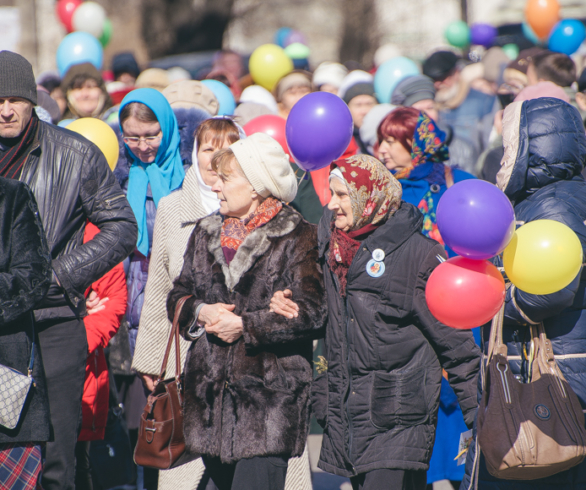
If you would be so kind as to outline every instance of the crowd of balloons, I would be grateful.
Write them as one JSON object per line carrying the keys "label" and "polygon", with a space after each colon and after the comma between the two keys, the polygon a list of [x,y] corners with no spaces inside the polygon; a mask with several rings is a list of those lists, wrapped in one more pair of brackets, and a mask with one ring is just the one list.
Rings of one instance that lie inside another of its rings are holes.
{"label": "crowd of balloons", "polygon": [[[581,21],[574,19],[560,19],[560,6],[557,0],[528,0],[525,9],[525,21],[522,26],[524,36],[534,44],[547,46],[550,50],[570,55],[577,51],[586,38],[586,29]],[[458,48],[465,48],[472,44],[490,48],[494,43],[498,33],[495,27],[485,23],[475,23],[470,26],[464,21],[456,21],[449,24],[445,31],[445,37],[449,44]],[[515,43],[502,46],[508,56],[512,59],[517,57],[519,51]]]}
{"label": "crowd of balloons", "polygon": [[494,185],[482,180],[466,180],[456,184],[446,191],[437,208],[437,225],[446,245],[459,255],[449,259],[438,266],[431,275],[426,286],[426,299],[433,316],[450,327],[467,329],[476,327],[489,321],[497,314],[505,299],[505,283],[499,269],[488,260],[502,253],[504,270],[511,283],[520,290],[531,294],[544,295],[557,292],[569,285],[580,272],[583,260],[580,240],[570,228],[562,223],[550,220],[538,220],[522,225],[517,231],[514,210],[507,196]]}

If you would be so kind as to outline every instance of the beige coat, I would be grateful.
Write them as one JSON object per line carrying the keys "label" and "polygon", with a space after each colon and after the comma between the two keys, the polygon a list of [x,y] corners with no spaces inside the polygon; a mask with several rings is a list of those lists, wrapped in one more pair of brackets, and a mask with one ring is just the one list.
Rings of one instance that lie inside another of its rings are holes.
{"label": "beige coat", "polygon": [[[167,317],[166,299],[173,286],[173,281],[180,273],[183,266],[183,258],[188,240],[194,228],[194,222],[207,214],[202,206],[196,171],[192,167],[187,171],[182,188],[161,199],[158,206],[153,236],[153,242],[144,302],[142,310],[132,367],[139,373],[159,375],[172,324]],[[200,458],[177,468],[159,472],[159,490],[196,490],[204,470],[203,462]],[[285,490],[311,490],[312,486],[307,447],[300,457],[290,459]],[[187,351],[191,343],[186,341],[181,336],[181,366],[184,366]],[[167,365],[167,376],[174,374],[175,352],[173,347],[170,354]]]}

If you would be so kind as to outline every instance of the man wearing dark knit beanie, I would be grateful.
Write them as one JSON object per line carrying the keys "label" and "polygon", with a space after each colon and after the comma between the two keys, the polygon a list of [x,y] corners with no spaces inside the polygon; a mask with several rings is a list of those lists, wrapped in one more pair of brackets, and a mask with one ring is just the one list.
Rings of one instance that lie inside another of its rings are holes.
{"label": "man wearing dark knit beanie", "polygon": [[[33,109],[37,102],[36,85],[32,67],[24,57],[9,51],[0,51],[0,176],[22,181],[28,185],[35,196],[52,258],[52,282],[48,293],[40,303],[34,306],[35,330],[38,335],[47,382],[52,438],[46,445],[45,461],[41,486],[46,490],[73,490],[75,486],[75,448],[81,414],[81,404],[88,347],[83,318],[87,313],[85,293],[90,285],[127,257],[136,245],[137,227],[132,211],[103,154],[95,145],[78,134],[39,120]],[[30,442],[18,427],[10,432],[0,426],[0,442]],[[89,243],[82,244],[83,231],[88,220],[101,230]]]}

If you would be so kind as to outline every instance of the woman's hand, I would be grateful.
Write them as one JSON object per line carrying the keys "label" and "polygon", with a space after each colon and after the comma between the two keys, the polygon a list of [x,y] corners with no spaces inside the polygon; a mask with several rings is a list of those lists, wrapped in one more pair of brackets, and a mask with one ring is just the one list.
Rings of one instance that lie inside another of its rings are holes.
{"label": "woman's hand", "polygon": [[239,339],[242,336],[243,328],[242,318],[224,308],[220,308],[219,314],[214,323],[205,325],[206,332],[217,336],[221,340],[228,343],[232,343]]}
{"label": "woman's hand", "polygon": [[287,289],[283,291],[279,291],[275,292],[270,302],[270,312],[276,313],[286,317],[290,319],[298,317],[299,308],[297,304],[291,300],[292,294],[291,290]]}
{"label": "woman's hand", "polygon": [[105,304],[110,298],[104,298],[100,299],[98,295],[95,291],[91,291],[89,295],[86,299],[86,308],[89,315],[94,314],[104,309],[105,309]]}
{"label": "woman's hand", "polygon": [[141,373],[137,373],[139,377],[140,377],[142,381],[144,386],[151,392],[154,390],[155,386],[155,381],[156,381],[158,377],[157,376]]}
{"label": "woman's hand", "polygon": [[220,303],[215,304],[203,306],[200,311],[197,320],[200,325],[204,325],[206,326],[211,325],[217,321],[217,319],[222,311],[227,311],[232,312],[236,305],[232,305]]}

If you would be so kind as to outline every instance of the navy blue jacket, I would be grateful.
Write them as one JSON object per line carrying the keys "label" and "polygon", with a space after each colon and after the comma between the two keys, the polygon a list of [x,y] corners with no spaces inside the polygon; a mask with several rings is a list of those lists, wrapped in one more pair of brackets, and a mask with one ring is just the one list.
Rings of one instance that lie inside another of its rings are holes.
{"label": "navy blue jacket", "polygon": [[[502,169],[497,177],[497,183],[513,203],[517,220],[525,223],[542,219],[556,220],[570,227],[580,238],[584,250],[586,247],[586,183],[581,175],[586,159],[586,138],[579,112],[569,104],[555,98],[541,98],[511,105],[505,113],[503,138],[505,146]],[[582,405],[586,410],[586,273],[580,273],[566,289],[547,295],[536,295],[514,290],[516,306],[512,300],[510,289],[507,293],[503,339],[507,346],[511,369],[520,380],[526,381],[527,362],[523,360],[523,345],[529,353],[530,329],[521,312],[533,322],[543,321],[547,336],[551,340],[557,363]],[[481,460],[479,488],[487,490],[508,489],[523,490],[586,489],[586,463],[548,478],[526,482],[497,480],[490,475]],[[472,465],[473,451],[467,458],[466,478],[461,488],[465,488]],[[489,328],[484,328],[485,341],[488,339]],[[485,352],[489,343],[485,342]]]}

